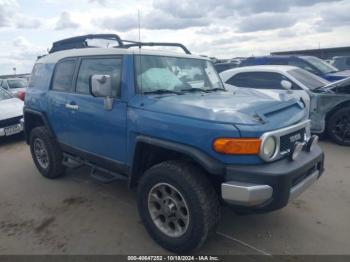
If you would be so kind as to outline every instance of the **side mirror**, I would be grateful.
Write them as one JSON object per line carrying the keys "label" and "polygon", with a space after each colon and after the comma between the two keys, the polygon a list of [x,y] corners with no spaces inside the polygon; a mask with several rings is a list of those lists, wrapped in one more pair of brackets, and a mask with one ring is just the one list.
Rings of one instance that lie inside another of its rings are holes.
{"label": "side mirror", "polygon": [[90,90],[92,95],[96,97],[112,97],[112,85],[111,76],[109,75],[94,75],[91,77],[90,86]]}
{"label": "side mirror", "polygon": [[90,84],[90,91],[93,96],[98,97],[103,97],[104,99],[104,109],[109,111],[113,109],[113,104],[112,83],[111,76],[109,75],[94,75],[91,77]]}
{"label": "side mirror", "polygon": [[282,80],[281,82],[281,86],[285,89],[287,90],[291,90],[292,88],[292,83],[290,81],[286,80]]}

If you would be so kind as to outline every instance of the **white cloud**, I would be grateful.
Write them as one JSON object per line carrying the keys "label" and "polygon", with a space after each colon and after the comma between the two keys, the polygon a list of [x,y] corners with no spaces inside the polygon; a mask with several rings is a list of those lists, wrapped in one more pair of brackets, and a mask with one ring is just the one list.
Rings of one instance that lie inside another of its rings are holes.
{"label": "white cloud", "polygon": [[74,29],[79,27],[79,24],[73,20],[70,13],[66,11],[62,12],[58,20],[57,21],[56,25],[55,30]]}
{"label": "white cloud", "polygon": [[25,1],[9,0],[0,0],[0,29],[2,36],[0,43],[0,65],[0,73],[6,73],[15,65],[27,72],[31,70],[31,65],[35,60],[37,55],[45,54],[45,49],[51,47],[51,43],[60,39],[78,35],[93,33],[117,33],[123,38],[134,40],[138,40],[138,27],[137,10],[141,10],[141,36],[143,41],[159,41],[180,42],[188,46],[193,53],[223,57],[248,56],[252,54],[268,54],[272,51],[312,48],[317,48],[319,43],[325,47],[349,45],[350,41],[350,16],[346,13],[350,8],[349,0],[220,0],[215,1],[211,0],[130,0],[126,1],[106,0],[57,0],[31,1],[29,6]]}

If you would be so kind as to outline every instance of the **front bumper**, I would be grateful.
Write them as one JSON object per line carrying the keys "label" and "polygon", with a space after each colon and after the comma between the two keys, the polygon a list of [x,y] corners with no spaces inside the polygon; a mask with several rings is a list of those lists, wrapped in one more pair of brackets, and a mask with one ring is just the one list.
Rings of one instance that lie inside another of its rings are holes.
{"label": "front bumper", "polygon": [[[12,135],[22,132],[24,127],[24,122],[23,118],[21,119],[20,119],[19,123],[5,127],[0,128],[0,137],[11,135]],[[7,128],[9,127],[15,127],[16,131],[10,134],[7,134],[5,131],[6,127]]]}
{"label": "front bumper", "polygon": [[226,168],[225,182],[221,184],[221,191],[222,199],[229,205],[245,209],[260,211],[270,211],[284,207],[289,201],[295,198],[299,195],[315,182],[322,174],[324,170],[324,154],[318,145],[310,152],[302,152],[297,160],[293,161],[286,158],[272,163],[266,163],[262,165],[228,166]]}

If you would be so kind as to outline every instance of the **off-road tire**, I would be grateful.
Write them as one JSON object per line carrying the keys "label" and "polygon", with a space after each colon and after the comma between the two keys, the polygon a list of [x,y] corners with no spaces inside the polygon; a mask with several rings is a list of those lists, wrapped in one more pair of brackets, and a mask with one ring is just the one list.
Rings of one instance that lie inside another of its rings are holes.
{"label": "off-road tire", "polygon": [[[347,119],[348,127],[346,128],[350,128],[350,106],[343,108],[336,111],[329,117],[327,125],[327,132],[330,138],[336,143],[340,145],[349,146],[350,146],[350,139],[345,140],[347,141],[342,140],[339,136],[335,134],[336,126],[338,122],[340,117],[346,117]],[[350,136],[350,132],[349,130],[347,135],[348,137]]]}
{"label": "off-road tire", "polygon": [[[42,126],[33,129],[30,134],[30,148],[32,157],[35,164],[38,169],[43,176],[47,178],[52,179],[57,178],[63,175],[65,171],[65,167],[62,163],[63,157],[62,152],[56,140],[52,138],[46,128]],[[44,168],[39,162],[34,152],[34,141],[39,138],[43,143],[45,147],[48,154],[48,167]]]}
{"label": "off-road tire", "polygon": [[[163,162],[152,167],[144,173],[139,182],[138,189],[138,210],[143,223],[146,229],[153,239],[161,246],[166,249],[176,253],[184,253],[199,248],[205,241],[210,233],[214,231],[216,225],[220,218],[220,206],[217,194],[202,170],[189,162],[176,160]],[[160,183],[166,183],[174,187],[179,191],[187,203],[189,214],[189,223],[187,229],[183,235],[178,237],[170,237],[163,233],[155,224],[152,219],[148,206],[148,195],[153,187]]]}

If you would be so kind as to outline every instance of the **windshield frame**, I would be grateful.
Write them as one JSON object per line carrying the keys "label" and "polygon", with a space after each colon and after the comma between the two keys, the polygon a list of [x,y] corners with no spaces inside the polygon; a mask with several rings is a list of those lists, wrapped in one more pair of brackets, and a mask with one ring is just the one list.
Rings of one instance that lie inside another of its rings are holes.
{"label": "windshield frame", "polygon": [[[302,59],[320,72],[325,75],[326,74],[337,72],[340,70],[338,69],[332,65],[327,63],[321,59],[317,57],[309,56],[303,56]],[[319,63],[329,68],[329,70],[325,70],[317,65],[317,63]]]}
{"label": "windshield frame", "polygon": [[[326,80],[318,76],[313,74],[306,70],[299,68],[294,68],[296,69],[291,69],[287,71],[287,73],[304,86],[306,86],[310,91],[316,90],[319,88],[321,88],[329,84],[329,81]],[[308,79],[312,79],[321,83],[323,84],[320,86],[314,87],[313,85],[312,87],[307,83],[301,80],[300,79],[299,77],[294,74],[294,72],[300,72],[305,75]]]}
{"label": "windshield frame", "polygon": [[[147,93],[147,91],[144,91],[142,87],[140,88],[137,80],[138,74],[138,62],[137,58],[140,57],[153,56],[151,57],[170,58],[180,59],[199,60],[204,62],[208,62],[211,66],[213,70],[213,71],[218,79],[220,84],[220,89],[221,87],[223,91],[227,91],[226,90],[225,86],[220,76],[216,70],[214,66],[214,65],[210,59],[208,59],[193,57],[178,56],[174,55],[175,56],[169,55],[168,55],[146,54],[141,53],[139,54],[135,54],[133,55],[134,73],[134,88],[135,94],[151,95],[151,93]],[[217,88],[213,87],[208,89],[203,89],[203,91],[208,90],[215,89]],[[207,74],[206,73],[206,77],[209,81],[209,78]],[[153,90],[156,91],[156,90],[157,89]]]}

